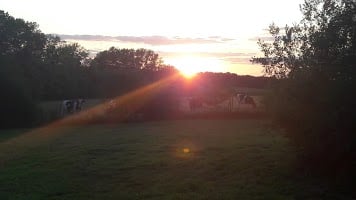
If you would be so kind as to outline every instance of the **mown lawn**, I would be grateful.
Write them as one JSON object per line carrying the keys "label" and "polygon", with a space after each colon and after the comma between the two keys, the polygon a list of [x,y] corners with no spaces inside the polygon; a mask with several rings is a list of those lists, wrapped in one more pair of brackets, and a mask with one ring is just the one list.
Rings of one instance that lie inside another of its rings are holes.
{"label": "mown lawn", "polygon": [[301,184],[295,182],[294,167],[295,154],[288,144],[288,140],[277,131],[270,129],[263,120],[251,120],[231,119],[229,120],[187,120],[121,124],[119,125],[75,127],[38,134],[34,133],[24,133],[19,136],[18,131],[0,131],[0,146],[0,199],[135,199],[296,199],[301,192]]}

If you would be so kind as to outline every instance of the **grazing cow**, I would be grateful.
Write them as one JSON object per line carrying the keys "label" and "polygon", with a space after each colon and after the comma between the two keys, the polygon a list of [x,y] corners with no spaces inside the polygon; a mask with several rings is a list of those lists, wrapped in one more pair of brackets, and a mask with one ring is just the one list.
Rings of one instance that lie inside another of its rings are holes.
{"label": "grazing cow", "polygon": [[84,99],[77,99],[75,100],[74,101],[74,111],[76,112],[80,112],[85,101]]}
{"label": "grazing cow", "polygon": [[65,115],[74,113],[75,112],[80,112],[82,108],[82,106],[85,101],[84,99],[76,99],[74,100],[64,100],[61,105],[61,116],[65,116]]}
{"label": "grazing cow", "polygon": [[236,94],[236,96],[238,104],[239,104],[243,103],[247,95],[243,93],[239,94]]}
{"label": "grazing cow", "polygon": [[107,111],[111,111],[110,112],[115,110],[117,107],[117,102],[113,99],[111,99],[111,101],[110,99],[106,105],[107,107],[106,106]]}
{"label": "grazing cow", "polygon": [[118,109],[118,104],[117,100],[112,99],[108,101],[107,101],[105,105],[105,109],[107,113],[113,113],[117,111]]}
{"label": "grazing cow", "polygon": [[61,105],[61,116],[63,116],[73,112],[74,104],[75,103],[71,100],[64,100]]}
{"label": "grazing cow", "polygon": [[240,93],[242,94],[237,94],[236,96],[238,104],[239,107],[242,104],[248,104],[252,106],[254,108],[256,108],[256,104],[254,100],[251,96],[247,95],[248,94]]}
{"label": "grazing cow", "polygon": [[245,102],[243,103],[247,104],[252,105],[253,108],[256,108],[256,104],[253,98],[252,97],[247,95],[245,98]]}

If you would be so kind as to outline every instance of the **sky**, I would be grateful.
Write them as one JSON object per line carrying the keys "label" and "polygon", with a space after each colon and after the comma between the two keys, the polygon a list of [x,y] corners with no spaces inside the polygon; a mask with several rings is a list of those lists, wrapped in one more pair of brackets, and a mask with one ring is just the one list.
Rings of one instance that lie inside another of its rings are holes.
{"label": "sky", "polygon": [[96,52],[106,50],[112,46],[119,48],[144,48],[151,49],[160,54],[166,64],[171,64],[183,71],[194,73],[202,71],[229,72],[245,75],[251,75],[258,76],[263,75],[261,66],[249,62],[251,57],[261,55],[257,42],[258,37],[268,39],[267,28],[273,22],[281,26],[298,22],[301,18],[299,6],[304,0],[149,0],[63,0],[59,1],[45,0],[0,0],[0,8],[14,17],[37,23],[42,32],[49,34],[57,34],[64,40],[78,43],[90,51],[94,56]]}

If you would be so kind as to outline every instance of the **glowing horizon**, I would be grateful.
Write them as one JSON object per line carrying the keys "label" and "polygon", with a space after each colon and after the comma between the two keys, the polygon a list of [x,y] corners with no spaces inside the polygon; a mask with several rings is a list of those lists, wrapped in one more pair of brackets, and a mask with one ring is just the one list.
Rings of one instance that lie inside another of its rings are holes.
{"label": "glowing horizon", "polygon": [[215,58],[207,57],[207,58],[195,56],[177,56],[170,59],[167,59],[165,63],[172,65],[178,69],[183,75],[187,77],[191,77],[200,72],[207,72],[205,71],[214,72],[221,72],[221,67],[223,64],[221,61]]}

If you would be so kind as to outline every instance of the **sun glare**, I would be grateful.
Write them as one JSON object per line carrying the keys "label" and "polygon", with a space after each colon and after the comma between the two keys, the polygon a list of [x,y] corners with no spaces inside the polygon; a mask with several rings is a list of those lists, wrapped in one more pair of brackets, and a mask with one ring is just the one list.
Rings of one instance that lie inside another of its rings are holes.
{"label": "sun glare", "polygon": [[188,68],[184,68],[182,69],[183,68],[179,69],[181,75],[185,76],[184,77],[189,79],[194,77],[198,72],[195,71]]}
{"label": "sun glare", "polygon": [[166,60],[167,63],[172,65],[178,69],[182,75],[186,77],[186,78],[190,78],[194,77],[197,73],[202,72],[219,72],[223,71],[222,63],[219,59],[207,57],[199,57],[188,56],[184,57],[177,57],[171,58]]}
{"label": "sun glare", "polygon": [[190,149],[188,148],[183,148],[183,153],[189,153],[190,151]]}

